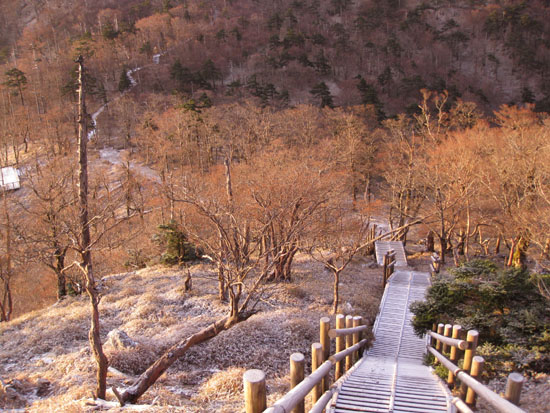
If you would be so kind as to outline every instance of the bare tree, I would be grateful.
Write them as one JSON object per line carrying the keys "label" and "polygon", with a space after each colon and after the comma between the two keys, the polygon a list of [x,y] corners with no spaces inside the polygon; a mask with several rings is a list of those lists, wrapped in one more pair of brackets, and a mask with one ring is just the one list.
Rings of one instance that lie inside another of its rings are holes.
{"label": "bare tree", "polygon": [[[333,289],[333,314],[338,313],[339,299],[339,289],[341,274],[351,262],[360,250],[367,246],[366,239],[369,228],[370,221],[368,216],[360,211],[356,211],[339,196],[338,201],[324,209],[322,219],[317,222],[304,248],[312,258],[322,263],[334,276]],[[357,208],[362,206],[356,205]]]}
{"label": "bare tree", "polygon": [[[113,389],[121,404],[135,401],[144,394],[169,367],[191,347],[206,341],[248,318],[256,312],[255,308],[264,290],[264,283],[278,257],[271,261],[269,265],[264,265],[266,254],[272,254],[271,250],[260,249],[261,241],[267,234],[270,222],[266,223],[254,218],[249,209],[253,202],[250,192],[243,185],[235,186],[227,163],[226,170],[199,182],[195,177],[187,176],[175,193],[174,201],[185,206],[185,228],[190,240],[197,244],[217,267],[228,294],[228,311],[227,315],[209,326],[175,344],[170,348],[137,379],[134,384],[121,393]],[[288,234],[285,242],[290,242],[293,234]]]}

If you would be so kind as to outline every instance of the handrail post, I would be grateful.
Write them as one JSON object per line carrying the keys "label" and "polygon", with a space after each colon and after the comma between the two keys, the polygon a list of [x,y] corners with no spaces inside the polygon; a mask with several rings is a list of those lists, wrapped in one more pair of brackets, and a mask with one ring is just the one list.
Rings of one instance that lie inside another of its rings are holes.
{"label": "handrail post", "polygon": [[[475,354],[478,341],[479,335],[478,331],[474,330],[470,330],[467,334],[468,349],[465,350],[464,360],[463,365],[463,370],[468,373],[470,372],[472,365],[473,358]],[[464,383],[462,383],[460,393],[462,399],[464,400],[466,396],[467,389],[467,385]]]}
{"label": "handrail post", "polygon": [[[362,317],[360,316],[356,316],[354,317],[353,318],[353,327],[358,327],[362,325]],[[353,345],[358,344],[362,337],[362,332],[358,332],[353,334]],[[360,350],[358,350],[354,355],[353,360],[354,358],[354,363],[358,361],[360,358]]]}
{"label": "handrail post", "polygon": [[[304,376],[305,358],[303,354],[299,353],[293,353],[290,357],[290,368],[291,390],[304,380]],[[305,404],[303,399],[302,401],[298,403],[294,409],[292,409],[292,413],[305,413]]]}
{"label": "handrail post", "polygon": [[[337,336],[336,339],[336,354],[344,350],[345,344],[345,340],[343,336]],[[335,370],[335,381],[339,379],[343,374],[343,369],[344,365],[342,360],[336,363]],[[345,316],[339,313],[336,317],[336,329],[341,329],[345,327]]]}
{"label": "handrail post", "polygon": [[[312,373],[316,371],[319,367],[324,362],[323,357],[323,351],[321,343],[313,343],[311,350],[311,367]],[[322,381],[313,388],[312,393],[312,404],[313,406],[322,395],[324,391]]]}
{"label": "handrail post", "polygon": [[[330,338],[328,333],[330,329],[330,317],[322,317],[320,320],[320,342],[322,349],[322,362],[328,360],[330,353]],[[323,392],[328,390],[329,386],[329,376],[327,375],[323,380],[322,388]]]}
{"label": "handrail post", "polygon": [[[452,325],[450,324],[446,324],[444,328],[444,334],[442,334],[446,337],[451,337],[452,333]],[[442,352],[444,354],[448,353],[449,351],[449,345],[443,343]]]}
{"label": "handrail post", "polygon": [[[443,323],[439,323],[437,327],[437,333],[441,335],[443,335],[445,326]],[[436,341],[436,345],[435,349],[439,352],[441,352],[442,345],[441,341],[437,339]]]}
{"label": "handrail post", "polygon": [[243,376],[245,401],[245,413],[262,413],[266,408],[266,387],[265,374],[262,370],[253,369],[245,372]]}
{"label": "handrail post", "polygon": [[[446,326],[442,323],[439,323],[437,327],[437,334],[443,335],[444,331],[444,326]],[[442,342],[438,339],[436,339],[436,344],[435,349],[439,352],[441,352],[442,346]],[[436,359],[434,364],[438,364],[439,363],[437,359]]]}
{"label": "handrail post", "polygon": [[383,257],[383,276],[382,288],[385,288],[387,279],[387,270],[389,262],[389,252],[387,252]]}
{"label": "handrail post", "polygon": [[[349,354],[351,355],[346,356],[345,365],[345,370],[348,371],[350,370],[353,364],[353,354]],[[352,346],[353,344],[353,338],[352,334],[346,334],[345,339],[345,345],[346,349]],[[353,326],[353,316],[351,315],[347,315],[345,319],[346,327],[347,328],[352,328]]]}
{"label": "handrail post", "polygon": [[[457,347],[453,346],[452,345],[450,355],[450,360],[453,364],[457,364],[457,361],[459,357],[459,351]],[[452,338],[457,339],[460,337],[462,329],[462,325],[454,325],[452,332]],[[447,383],[451,389],[455,384],[455,376],[452,371],[449,370],[447,381]]]}
{"label": "handrail post", "polygon": [[524,381],[524,377],[518,373],[514,372],[509,375],[507,382],[505,395],[505,399],[516,405],[519,405],[520,397],[522,388]]}
{"label": "handrail post", "polygon": [[[481,375],[485,362],[482,356],[477,356],[473,357],[472,366],[470,373],[470,376],[478,380]],[[472,388],[468,388],[465,401],[467,405],[471,407],[475,407],[476,401],[476,393]]]}
{"label": "handrail post", "polygon": [[[434,347],[434,340],[429,334],[428,336],[428,344],[433,347]],[[430,329],[434,332],[438,332],[437,331],[438,324],[434,322],[432,325],[432,329]]]}

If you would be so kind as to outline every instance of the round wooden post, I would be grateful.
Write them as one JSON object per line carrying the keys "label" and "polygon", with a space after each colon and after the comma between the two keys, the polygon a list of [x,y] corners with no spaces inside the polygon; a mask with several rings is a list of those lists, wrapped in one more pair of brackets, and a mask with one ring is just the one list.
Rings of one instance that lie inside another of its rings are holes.
{"label": "round wooden post", "polygon": [[[445,326],[443,323],[439,323],[437,328],[437,332],[438,334],[443,335]],[[436,349],[438,352],[442,352],[441,351],[442,344],[440,340],[436,340]]]}
{"label": "round wooden post", "polygon": [[[482,356],[475,356],[472,361],[472,365],[470,373],[470,376],[478,380],[481,375],[485,362]],[[468,388],[465,402],[471,407],[475,407],[476,401],[476,394],[472,388]]]}
{"label": "round wooden post", "polygon": [[[452,346],[450,353],[450,360],[453,364],[457,364],[457,361],[459,357],[459,352],[456,346]],[[461,336],[462,326],[458,325],[454,325],[452,332],[452,338],[457,339]],[[455,377],[451,370],[448,374],[447,382],[450,388],[453,388],[455,383]]]}
{"label": "round wooden post", "polygon": [[387,253],[383,256],[383,269],[382,284],[382,288],[385,288],[386,283],[387,269],[388,260]]}
{"label": "round wooden post", "polygon": [[[432,329],[430,329],[434,332],[437,332],[438,323],[433,323],[432,325]],[[434,345],[434,340],[430,335],[429,337],[429,345],[433,347]]]}
{"label": "round wooden post", "polygon": [[505,398],[512,403],[519,406],[520,397],[522,388],[524,381],[524,377],[520,374],[515,372],[510,374],[508,378],[506,387]]}
{"label": "round wooden post", "polygon": [[[311,369],[312,373],[318,369],[323,362],[323,351],[321,343],[313,343],[311,350]],[[312,397],[312,404],[313,406],[322,395],[323,393],[322,381],[313,388],[311,393]]]}
{"label": "round wooden post", "polygon": [[[323,355],[322,362],[328,360],[330,353],[330,338],[328,334],[330,327],[330,317],[322,317],[320,320],[320,343],[322,347],[322,357]],[[329,376],[327,375],[322,382],[322,386],[323,392],[328,390],[329,386]]]}
{"label": "round wooden post", "polygon": [[[290,369],[291,389],[295,387],[304,380],[304,376],[305,358],[303,354],[299,353],[293,353],[290,357]],[[303,399],[292,411],[292,413],[305,413],[305,404]]]}
{"label": "round wooden post", "polygon": [[[345,363],[345,369],[346,371],[350,370],[353,364],[353,354],[348,354],[350,355],[346,356]],[[353,344],[353,337],[350,333],[345,336],[345,344],[346,349],[352,346]],[[353,316],[351,315],[347,315],[345,319],[346,328],[352,328],[353,326]]]}
{"label": "round wooden post", "polygon": [[245,409],[246,413],[262,413],[266,408],[266,389],[265,374],[262,370],[253,369],[245,372],[243,376],[245,403]]}
{"label": "round wooden post", "polygon": [[[360,316],[356,316],[354,317],[353,318],[353,327],[358,327],[362,325],[362,317]],[[353,334],[353,346],[361,341],[361,336],[362,338],[361,332],[359,332]],[[360,359],[361,355],[361,350],[358,350],[354,355],[354,362],[356,362]]]}
{"label": "round wooden post", "polygon": [[[340,337],[336,337],[336,353],[345,350],[345,340],[343,336],[338,336]],[[343,374],[343,369],[344,365],[343,361],[336,362],[335,371],[335,380],[338,380]],[[345,327],[345,316],[339,313],[336,317],[336,329],[341,329]]]}
{"label": "round wooden post", "polygon": [[[468,343],[468,347],[465,351],[463,366],[463,370],[468,373],[469,373],[472,366],[473,357],[474,357],[478,341],[479,333],[475,330],[468,331],[466,340]],[[465,399],[467,390],[467,386],[462,382],[460,394],[462,399]]]}
{"label": "round wooden post", "polygon": [[[446,324],[444,328],[444,334],[442,334],[446,337],[451,337],[452,331],[452,325],[450,324]],[[447,353],[449,350],[449,345],[448,345],[444,343],[442,349],[443,354]]]}

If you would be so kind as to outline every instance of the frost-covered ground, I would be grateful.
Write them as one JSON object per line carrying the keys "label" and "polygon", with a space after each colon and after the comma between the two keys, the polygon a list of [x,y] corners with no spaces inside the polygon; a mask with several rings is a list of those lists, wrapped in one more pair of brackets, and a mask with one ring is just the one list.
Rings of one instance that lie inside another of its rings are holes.
{"label": "frost-covered ground", "polygon": [[[237,412],[242,410],[242,375],[247,368],[260,368],[267,372],[269,399],[275,400],[288,389],[288,362],[291,352],[303,352],[308,360],[311,343],[318,340],[318,319],[331,313],[332,276],[321,265],[303,256],[297,257],[294,282],[280,285],[272,284],[272,295],[260,304],[261,312],[208,342],[193,348],[169,369],[167,373],[139,400],[140,406],[118,408],[112,393],[108,394],[109,403],[98,403],[91,400],[95,370],[87,340],[89,321],[88,301],[85,296],[70,298],[43,310],[32,312],[0,326],[0,377],[3,383],[0,389],[0,408],[39,412],[50,411],[83,411],[96,409],[203,412]],[[184,272],[174,268],[157,267],[106,277],[103,283],[104,294],[101,304],[102,335],[111,364],[107,385],[122,389],[128,385],[173,343],[199,330],[225,314],[227,308],[216,299],[216,283],[211,266],[202,263],[192,266],[193,290],[187,293],[183,291]],[[342,312],[357,314],[373,321],[379,304],[381,270],[371,268],[372,258],[359,257],[342,276]],[[125,332],[131,341],[127,348],[114,348],[106,334],[115,329]]]}

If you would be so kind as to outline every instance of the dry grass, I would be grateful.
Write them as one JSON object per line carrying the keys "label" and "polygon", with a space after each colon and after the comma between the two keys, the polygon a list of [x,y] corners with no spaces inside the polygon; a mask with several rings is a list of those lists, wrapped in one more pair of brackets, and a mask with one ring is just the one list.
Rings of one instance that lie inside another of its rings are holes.
{"label": "dry grass", "polygon": [[[270,293],[259,306],[259,313],[203,344],[192,348],[139,400],[143,406],[131,408],[149,411],[222,412],[242,412],[242,373],[248,368],[260,368],[267,373],[269,400],[274,401],[288,390],[288,360],[291,353],[302,352],[309,360],[311,343],[318,340],[318,318],[330,314],[332,301],[332,276],[319,264],[299,255],[295,262],[293,282],[288,284],[271,284],[267,286]],[[101,304],[102,339],[106,341],[108,332],[116,328],[124,331],[138,344],[134,348],[119,350],[105,347],[114,371],[109,374],[108,386],[126,387],[172,344],[196,332],[226,314],[227,308],[216,299],[217,286],[210,265],[199,264],[192,267],[193,287],[192,292],[183,292],[181,286],[184,273],[178,269],[158,267],[110,276],[104,279],[105,291]],[[93,407],[89,399],[94,382],[95,366],[88,348],[89,311],[87,297],[69,298],[46,309],[26,314],[10,322],[0,325],[0,377],[5,383],[15,379],[25,384],[11,400],[0,392],[0,408],[23,408],[32,412],[65,411],[91,411],[98,408],[118,411],[114,404]],[[360,258],[342,274],[341,311],[360,315],[372,322],[376,314],[381,293],[379,269],[369,269],[370,259]],[[49,381],[47,391],[38,392],[38,378]],[[111,402],[115,400],[113,395],[107,395]]]}

